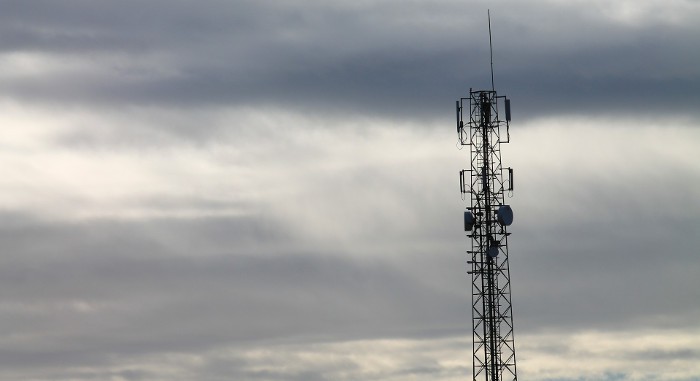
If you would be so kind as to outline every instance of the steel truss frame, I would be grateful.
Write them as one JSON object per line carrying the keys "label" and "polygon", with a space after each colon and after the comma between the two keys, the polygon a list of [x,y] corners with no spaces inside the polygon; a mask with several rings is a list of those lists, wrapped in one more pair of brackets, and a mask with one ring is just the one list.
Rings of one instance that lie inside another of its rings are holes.
{"label": "steel truss frame", "polygon": [[[513,190],[513,169],[503,167],[501,161],[501,144],[510,142],[509,130],[510,110],[509,100],[493,91],[470,89],[470,96],[457,101],[457,116],[459,140],[461,145],[470,147],[471,168],[460,171],[460,186],[463,197],[470,196],[470,206],[466,208],[474,215],[474,228],[467,235],[471,240],[471,250],[466,251],[470,257],[472,288],[473,369],[473,381],[517,381],[508,250],[508,233],[505,225],[498,222],[497,211],[504,204],[505,192]],[[499,103],[505,103],[506,115],[505,121],[499,117]]]}

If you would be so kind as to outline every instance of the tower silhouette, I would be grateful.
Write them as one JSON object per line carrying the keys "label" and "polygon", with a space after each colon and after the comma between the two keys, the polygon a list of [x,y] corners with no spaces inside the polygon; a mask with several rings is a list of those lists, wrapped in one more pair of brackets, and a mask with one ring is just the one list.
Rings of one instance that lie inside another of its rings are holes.
{"label": "tower silhouette", "polygon": [[[471,242],[471,249],[467,250],[472,286],[473,370],[473,381],[504,381],[517,380],[509,263],[508,256],[508,238],[510,234],[506,229],[513,223],[513,213],[511,207],[505,203],[505,193],[513,191],[513,170],[509,167],[504,169],[501,159],[501,145],[510,142],[509,126],[511,118],[510,100],[503,96],[499,96],[493,87],[493,60],[491,59],[492,90],[469,90],[469,96],[456,102],[458,136],[461,145],[470,147],[470,167],[460,171],[460,189],[463,199],[469,199],[469,204],[464,213],[464,227]],[[489,40],[491,46],[491,31],[489,14]],[[501,110],[506,115],[502,120]]]}

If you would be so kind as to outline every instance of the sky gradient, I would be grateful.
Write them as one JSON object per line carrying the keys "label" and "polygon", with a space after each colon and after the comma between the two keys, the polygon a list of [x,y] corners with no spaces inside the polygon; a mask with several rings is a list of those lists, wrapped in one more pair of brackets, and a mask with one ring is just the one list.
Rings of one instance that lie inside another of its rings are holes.
{"label": "sky gradient", "polygon": [[458,171],[469,164],[469,151],[458,149],[453,102],[471,89],[490,88],[487,9],[492,11],[495,88],[512,99],[511,143],[503,147],[503,164],[515,169],[514,214],[509,246],[519,378],[531,381],[700,380],[700,1],[353,1],[17,0],[0,4],[0,232],[0,381],[125,380],[220,381],[462,380],[471,378],[470,280],[467,271]]}

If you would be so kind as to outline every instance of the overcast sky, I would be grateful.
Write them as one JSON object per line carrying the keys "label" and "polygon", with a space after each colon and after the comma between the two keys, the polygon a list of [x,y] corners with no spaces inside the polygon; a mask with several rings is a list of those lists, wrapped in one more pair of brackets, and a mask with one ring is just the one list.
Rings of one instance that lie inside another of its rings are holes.
{"label": "overcast sky", "polygon": [[465,251],[470,244],[462,229],[458,171],[469,164],[469,152],[458,149],[453,102],[473,89],[490,88],[487,9],[491,8],[496,90],[512,99],[511,144],[503,146],[503,162],[515,169],[514,220],[509,248],[519,378],[532,381],[700,380],[700,3],[696,0],[575,1],[205,0],[7,0],[0,3],[0,368],[0,381],[168,380],[323,381],[465,380],[471,378],[471,292]]}

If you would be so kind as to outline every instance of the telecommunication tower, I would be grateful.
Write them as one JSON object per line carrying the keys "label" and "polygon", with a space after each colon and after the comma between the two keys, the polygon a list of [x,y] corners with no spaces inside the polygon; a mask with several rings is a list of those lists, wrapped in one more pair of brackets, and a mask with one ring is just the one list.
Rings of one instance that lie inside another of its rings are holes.
{"label": "telecommunication tower", "polygon": [[[491,52],[491,90],[470,90],[469,95],[456,102],[457,128],[460,145],[470,147],[470,167],[460,171],[460,189],[463,199],[469,199],[470,203],[464,213],[464,227],[471,242],[471,247],[468,251],[472,289],[473,367],[473,381],[517,381],[511,294],[511,287],[508,254],[508,236],[507,227],[514,221],[511,207],[505,203],[505,193],[513,191],[513,170],[509,167],[503,167],[501,160],[501,145],[510,142],[509,126],[511,118],[510,100],[496,92],[493,83],[493,57]],[[491,27],[489,14],[489,41],[491,47]],[[505,115],[502,119],[501,109]]]}

